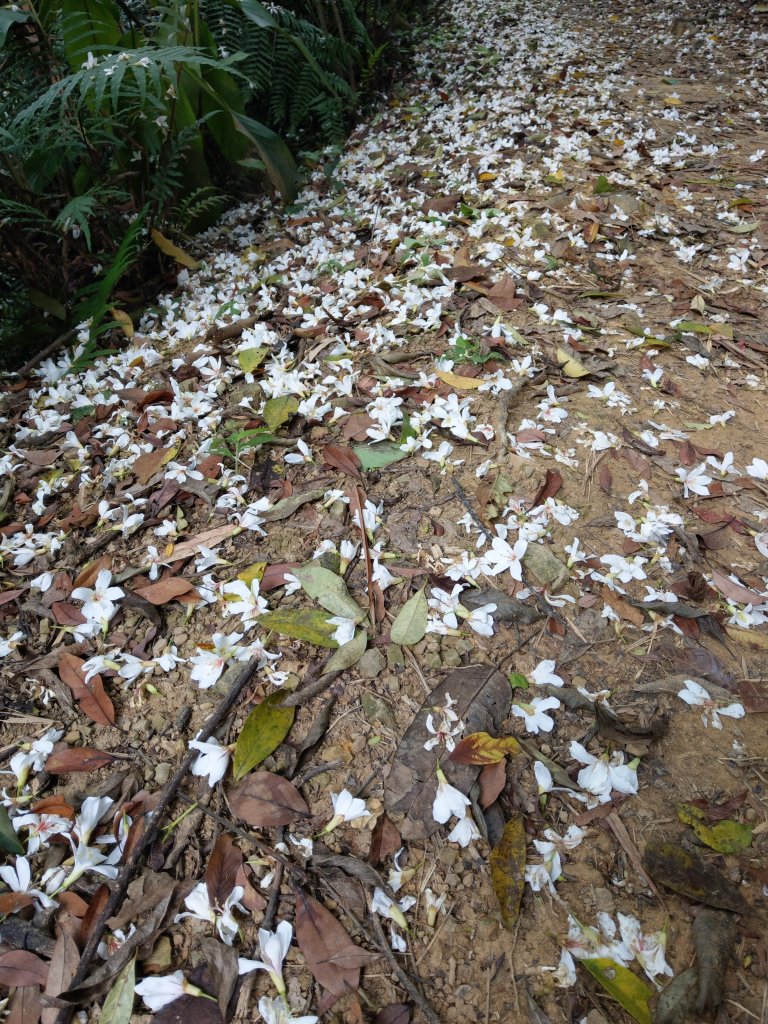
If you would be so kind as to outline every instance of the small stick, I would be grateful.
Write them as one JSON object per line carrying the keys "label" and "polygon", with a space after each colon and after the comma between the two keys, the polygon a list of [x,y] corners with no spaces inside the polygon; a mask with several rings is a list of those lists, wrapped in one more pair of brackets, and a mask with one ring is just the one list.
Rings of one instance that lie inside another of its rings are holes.
{"label": "small stick", "polygon": [[370,919],[381,951],[388,961],[403,988],[407,991],[429,1024],[442,1024],[439,1017],[411,979],[398,962],[384,934],[380,921],[375,913],[370,913]]}

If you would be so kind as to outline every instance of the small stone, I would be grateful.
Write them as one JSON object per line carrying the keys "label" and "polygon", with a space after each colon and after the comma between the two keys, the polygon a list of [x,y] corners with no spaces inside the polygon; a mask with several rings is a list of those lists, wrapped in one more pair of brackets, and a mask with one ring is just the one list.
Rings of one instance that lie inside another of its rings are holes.
{"label": "small stone", "polygon": [[428,637],[426,645],[426,651],[431,652],[440,651],[440,644],[439,640],[435,637]]}
{"label": "small stone", "polygon": [[359,754],[366,746],[366,738],[363,734],[358,734],[352,742],[352,753]]}
{"label": "small stone", "polygon": [[387,666],[385,656],[379,648],[373,648],[365,651],[358,664],[357,669],[359,674],[362,678],[371,679],[378,677]]}
{"label": "small stone", "polygon": [[440,849],[437,855],[438,860],[446,866],[451,866],[455,864],[459,857],[459,850],[454,847],[447,846]]}
{"label": "small stone", "polygon": [[472,640],[465,638],[459,638],[455,641],[454,649],[459,655],[470,654],[475,650],[475,645]]}
{"label": "small stone", "polygon": [[66,733],[64,737],[64,740],[67,744],[74,745],[78,744],[80,740],[80,732],[79,727],[75,726]]}
{"label": "small stone", "polygon": [[442,665],[450,667],[459,667],[461,664],[461,655],[455,650],[447,650],[442,653]]}
{"label": "small stone", "polygon": [[399,694],[401,690],[401,682],[395,675],[387,675],[382,677],[381,678],[381,682],[391,694]]}
{"label": "small stone", "polygon": [[170,762],[161,762],[157,764],[154,773],[154,781],[160,785],[165,785],[168,781],[173,767]]}
{"label": "small stone", "polygon": [[446,886],[451,889],[455,889],[461,884],[461,880],[459,876],[452,872],[447,875],[446,880]]}
{"label": "small stone", "polygon": [[565,564],[559,559],[554,554],[549,548],[542,544],[536,543],[530,544],[522,560],[523,567],[539,583],[545,586],[556,590],[564,584],[570,577],[569,571]]}
{"label": "small stone", "polygon": [[361,704],[364,713],[369,722],[377,721],[386,727],[394,729],[396,723],[393,715],[386,703],[379,697],[366,691],[361,695]]}
{"label": "small stone", "polygon": [[387,646],[385,654],[388,668],[392,670],[404,667],[405,661],[401,645],[391,644]]}
{"label": "small stone", "polygon": [[476,875],[472,872],[468,872],[462,877],[462,881],[466,889],[471,889],[475,885],[476,881]]}
{"label": "small stone", "polygon": [[477,926],[477,937],[484,940],[488,940],[496,935],[499,929],[499,923],[493,917],[487,917],[480,920]]}
{"label": "small stone", "polygon": [[615,901],[612,893],[606,887],[595,887],[594,894],[596,906],[598,910],[612,915],[615,911]]}
{"label": "small stone", "polygon": [[434,669],[438,669],[442,667],[442,662],[441,655],[436,652],[426,654],[422,659],[422,665],[427,668]]}

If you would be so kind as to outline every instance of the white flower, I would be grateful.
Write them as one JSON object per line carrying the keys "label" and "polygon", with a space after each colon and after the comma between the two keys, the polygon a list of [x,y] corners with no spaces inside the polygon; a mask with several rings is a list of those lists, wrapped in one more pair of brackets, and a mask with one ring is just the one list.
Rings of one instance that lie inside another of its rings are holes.
{"label": "white flower", "polygon": [[441,912],[446,913],[445,906],[447,896],[443,892],[438,898],[429,887],[424,890],[423,895],[425,900],[427,915],[427,923],[428,927],[434,927],[436,922],[438,913]]}
{"label": "white flower", "polygon": [[215,737],[211,737],[208,741],[191,740],[188,747],[200,751],[199,755],[191,765],[191,773],[196,776],[208,776],[208,785],[212,788],[223,778],[227,771],[231,754],[230,747],[221,745]]}
{"label": "white flower", "polygon": [[264,497],[247,506],[242,512],[236,515],[239,526],[244,529],[255,532],[261,536],[266,536],[265,531],[261,529],[261,525],[264,521],[260,513],[268,510],[271,506],[268,498]]}
{"label": "white flower", "polygon": [[25,784],[30,768],[37,772],[42,770],[48,757],[52,752],[55,744],[64,734],[63,730],[49,729],[41,737],[29,744],[22,744],[20,750],[10,759],[10,769],[17,777],[20,788]]}
{"label": "white flower", "polygon": [[539,686],[550,685],[557,687],[564,687],[564,680],[558,675],[554,671],[556,664],[554,660],[544,659],[530,672],[530,680],[535,684]]}
{"label": "white flower", "polygon": [[752,462],[745,468],[748,475],[758,480],[764,481],[768,480],[768,461],[758,458],[753,458]]}
{"label": "white flower", "polygon": [[30,812],[25,814],[20,814],[13,817],[12,824],[15,831],[27,830],[26,845],[28,856],[36,853],[42,848],[46,848],[49,844],[50,837],[57,835],[65,835],[71,830],[72,824],[66,817],[48,813],[38,814]]}
{"label": "white flower", "polygon": [[633,794],[637,792],[638,784],[636,769],[632,763],[624,765],[624,756],[619,750],[610,755],[606,753],[598,758],[591,754],[578,742],[573,741],[570,746],[570,756],[587,766],[580,770],[577,779],[579,785],[587,792],[597,797],[600,803],[607,803],[610,799],[613,790],[626,794]]}
{"label": "white flower", "polygon": [[110,797],[87,797],[83,802],[74,822],[73,831],[78,838],[80,843],[87,844],[90,840],[92,833],[106,813],[113,806],[114,802]]}
{"label": "white flower", "polygon": [[43,908],[49,908],[55,906],[55,901],[39,889],[31,886],[31,869],[28,859],[23,856],[17,856],[14,868],[9,864],[0,867],[0,877],[12,892],[23,894],[28,896],[34,900]]}
{"label": "white flower", "polygon": [[239,646],[239,642],[242,638],[243,634],[235,632],[227,636],[222,633],[214,633],[212,637],[212,650],[198,648],[196,654],[190,659],[190,663],[194,666],[190,675],[192,680],[198,683],[200,688],[209,688],[215,684],[223,672],[228,660],[232,659],[243,660],[249,656],[248,650]]}
{"label": "white flower", "polygon": [[415,905],[416,901],[413,896],[406,896],[398,903],[391,899],[380,887],[375,887],[371,903],[371,912],[379,914],[390,919],[404,930],[408,931],[408,925],[404,913]]}
{"label": "white flower", "polygon": [[285,983],[282,972],[282,966],[291,944],[293,932],[292,926],[289,922],[283,921],[278,924],[275,932],[259,928],[259,943],[262,960],[238,959],[239,974],[244,974],[254,970],[267,970],[279,994],[284,997],[286,990]]}
{"label": "white flower", "polygon": [[239,902],[245,892],[241,886],[235,886],[227,897],[222,907],[212,906],[206,883],[204,881],[197,884],[183,901],[188,911],[177,915],[173,921],[177,922],[188,917],[192,917],[209,923],[215,926],[220,937],[226,945],[231,945],[238,932],[238,925],[232,913],[234,908],[245,911]]}
{"label": "white flower", "polygon": [[[222,592],[225,598],[225,612],[229,615],[240,615],[242,626],[246,629],[252,628],[261,614],[268,610],[268,603],[260,594],[260,583],[258,579],[253,579],[248,586],[243,580],[237,579],[222,586]],[[236,600],[231,600],[232,596]]]}
{"label": "white flower", "polygon": [[734,467],[734,461],[733,452],[726,452],[721,460],[716,459],[713,455],[706,458],[706,464],[712,467],[722,477],[726,477],[734,475],[738,475],[738,471]]}
{"label": "white flower", "polygon": [[508,570],[512,578],[518,582],[522,582],[522,567],[521,560],[525,554],[529,543],[523,539],[518,539],[512,547],[502,538],[497,536],[492,541],[490,550],[486,552],[482,559],[484,571],[491,575],[497,575]]}
{"label": "white flower", "polygon": [[289,464],[299,464],[310,463],[314,462],[311,450],[303,440],[297,440],[297,446],[300,452],[285,454],[284,461]]}
{"label": "white flower", "polygon": [[340,647],[352,640],[355,634],[355,619],[339,616],[333,616],[328,618],[328,623],[337,627],[333,634],[333,638]]}
{"label": "white flower", "polygon": [[71,598],[84,602],[81,610],[84,617],[105,627],[117,610],[114,602],[124,596],[124,592],[119,586],[111,587],[112,574],[108,569],[101,569],[98,574],[93,588],[79,587],[72,591]]}
{"label": "white flower", "polygon": [[437,791],[433,803],[433,819],[443,825],[452,815],[462,819],[466,813],[466,809],[471,805],[471,801],[459,790],[448,783],[442,770],[439,766],[436,770],[438,781]]}
{"label": "white flower", "polygon": [[706,689],[694,680],[686,679],[684,683],[684,688],[677,695],[690,706],[697,706],[704,709],[701,718],[705,728],[711,722],[714,729],[722,729],[722,723],[719,716],[724,716],[736,719],[743,717],[745,713],[744,706],[738,703],[733,703],[724,707],[719,705],[717,701],[712,699]]}
{"label": "white flower", "polygon": [[143,1000],[153,1013],[184,995],[197,996],[205,995],[199,988],[186,981],[182,971],[177,971],[172,974],[165,976],[145,978],[135,986],[135,993],[141,996]]}
{"label": "white flower", "polygon": [[459,820],[447,837],[449,842],[455,842],[463,848],[467,847],[469,843],[477,839],[481,838],[481,834],[471,814],[465,813]]}
{"label": "white flower", "polygon": [[64,868],[54,869],[43,876],[47,892],[55,894],[70,887],[84,874],[91,871],[110,879],[117,878],[118,870],[112,862],[120,857],[120,850],[116,847],[112,854],[106,856],[97,849],[82,842],[75,847],[70,835],[70,842],[74,850],[73,866],[68,875]]}
{"label": "white flower", "polygon": [[689,497],[689,491],[701,496],[709,496],[709,485],[713,479],[705,474],[706,463],[701,463],[699,466],[689,469],[682,467],[675,470],[675,474],[683,485],[684,497]]}
{"label": "white flower", "polygon": [[305,1015],[298,1017],[293,1016],[290,1008],[282,997],[271,998],[263,995],[258,1004],[260,1014],[266,1024],[317,1024],[319,1017],[312,1015]]}
{"label": "white flower", "polygon": [[639,921],[634,916],[617,913],[622,941],[641,966],[646,974],[658,989],[662,987],[655,980],[657,975],[661,974],[672,977],[674,973],[665,960],[666,944],[666,933],[662,930],[646,935],[642,934]]}
{"label": "white flower", "polygon": [[491,637],[493,633],[494,622],[492,614],[497,608],[496,603],[489,603],[472,610],[466,618],[466,623],[473,631],[479,635],[487,637]]}
{"label": "white flower", "polygon": [[529,703],[514,703],[511,709],[514,716],[523,719],[526,731],[537,735],[539,731],[550,732],[554,726],[554,719],[545,713],[547,710],[559,708],[561,705],[559,700],[552,696],[544,698],[535,698]]}
{"label": "white flower", "polygon": [[557,987],[567,988],[573,986],[576,982],[577,978],[574,960],[571,954],[566,948],[561,951],[560,961],[557,968],[549,967],[542,967],[542,971],[552,972],[552,977]]}
{"label": "white flower", "polygon": [[370,816],[366,803],[363,799],[356,798],[344,788],[339,794],[331,793],[334,815],[327,825],[323,828],[319,835],[324,835],[332,831],[343,823]]}

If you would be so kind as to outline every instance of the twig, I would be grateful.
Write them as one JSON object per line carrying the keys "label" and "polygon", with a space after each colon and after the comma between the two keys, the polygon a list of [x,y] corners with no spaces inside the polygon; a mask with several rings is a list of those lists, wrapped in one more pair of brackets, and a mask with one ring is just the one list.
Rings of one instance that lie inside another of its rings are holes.
{"label": "twig", "polygon": [[384,934],[380,921],[375,913],[371,913],[370,918],[380,949],[392,968],[402,986],[408,993],[429,1024],[441,1024],[440,1019],[424,996],[398,962]]}
{"label": "twig", "polygon": [[[93,926],[80,958],[78,967],[68,989],[74,990],[85,981],[100,942],[106,930],[108,921],[116,912],[122,903],[129,884],[140,859],[155,837],[161,820],[175,798],[182,782],[198,755],[197,750],[188,750],[176,772],[168,784],[156,808],[145,815],[146,827],[136,844],[128,860],[122,867],[108,901]],[[226,717],[251,679],[259,664],[259,659],[255,658],[235,674],[228,692],[202,729],[199,735],[201,741],[207,740]],[[74,1005],[60,1008],[55,1019],[55,1024],[68,1024],[74,1012]]]}
{"label": "twig", "polygon": [[365,496],[360,486],[354,485],[349,488],[349,494],[351,501],[351,507],[358,512],[359,527],[363,554],[366,570],[369,605],[369,611],[372,635],[375,636],[377,632],[376,600],[373,585],[372,566],[367,533],[365,527],[363,505]]}
{"label": "twig", "polygon": [[18,377],[24,377],[27,372],[34,368],[46,358],[53,353],[60,347],[75,337],[77,333],[77,329],[71,329],[58,337],[34,356],[17,371]]}
{"label": "twig", "polygon": [[280,703],[280,707],[297,707],[305,704],[328,688],[341,673],[340,671],[333,671],[335,672],[325,673],[313,682],[309,683],[300,689],[290,694]]}
{"label": "twig", "polygon": [[457,479],[453,476],[452,480],[455,492],[461,503],[480,530],[489,541],[493,539],[491,534],[479,518],[467,496]]}

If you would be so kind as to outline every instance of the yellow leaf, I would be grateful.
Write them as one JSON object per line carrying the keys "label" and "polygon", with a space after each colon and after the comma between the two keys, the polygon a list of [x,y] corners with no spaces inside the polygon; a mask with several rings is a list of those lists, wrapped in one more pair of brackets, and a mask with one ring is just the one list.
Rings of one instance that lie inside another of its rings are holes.
{"label": "yellow leaf", "polygon": [[465,737],[458,743],[451,756],[451,760],[458,763],[479,765],[496,764],[507,754],[516,755],[522,752],[517,740],[512,737],[493,737],[485,732],[478,732]]}
{"label": "yellow leaf", "polygon": [[241,369],[246,373],[252,373],[263,361],[269,350],[266,346],[259,347],[251,347],[240,350],[236,353],[237,359]]}
{"label": "yellow leaf", "polygon": [[249,588],[251,584],[255,579],[262,580],[267,564],[266,562],[256,562],[248,567],[236,576],[237,579],[243,581]]}
{"label": "yellow leaf", "polygon": [[489,172],[481,172],[478,176],[478,180],[482,182],[490,182],[495,180],[497,176],[495,173]]}
{"label": "yellow leaf", "polygon": [[679,804],[676,809],[679,819],[684,823],[689,825],[701,842],[718,852],[726,854],[741,852],[751,846],[753,835],[752,827],[732,820],[725,820],[709,825],[704,821],[704,813],[694,805],[686,804]]}
{"label": "yellow leaf", "polygon": [[615,962],[609,958],[594,958],[581,961],[589,972],[638,1024],[652,1024],[649,1002],[654,992],[645,982],[626,967]]}
{"label": "yellow leaf", "polygon": [[187,254],[184,250],[174,244],[155,228],[152,228],[151,233],[153,241],[164,254],[170,256],[183,266],[191,270],[196,270],[200,268],[200,263],[192,257]]}
{"label": "yellow leaf", "polygon": [[116,323],[118,323],[127,338],[133,338],[134,334],[134,329],[132,321],[129,315],[124,311],[110,306],[110,312]]}
{"label": "yellow leaf", "polygon": [[518,813],[505,827],[499,842],[492,850],[489,857],[491,881],[499,903],[503,925],[508,930],[513,930],[519,915],[525,880],[526,838],[522,814]]}
{"label": "yellow leaf", "polygon": [[454,374],[448,371],[438,370],[434,372],[442,381],[455,388],[468,390],[479,388],[484,382],[482,378],[470,378]]}
{"label": "yellow leaf", "polygon": [[573,378],[578,378],[589,375],[590,371],[583,366],[578,360],[573,357],[563,348],[558,348],[556,353],[558,362],[563,373],[567,376]]}
{"label": "yellow leaf", "polygon": [[752,629],[748,630],[740,629],[726,625],[725,630],[728,636],[737,643],[751,647],[757,650],[768,651],[768,635],[760,633]]}

